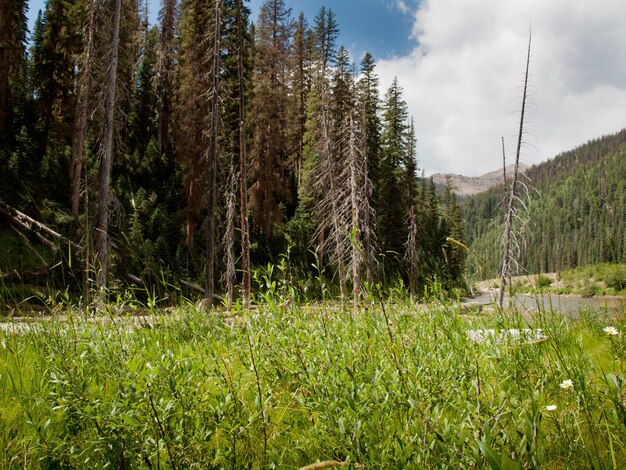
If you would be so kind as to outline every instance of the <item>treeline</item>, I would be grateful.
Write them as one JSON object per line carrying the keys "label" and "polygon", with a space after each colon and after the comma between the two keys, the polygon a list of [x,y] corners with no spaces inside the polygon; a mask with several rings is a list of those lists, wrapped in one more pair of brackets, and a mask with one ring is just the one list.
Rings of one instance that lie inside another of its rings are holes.
{"label": "treeline", "polygon": [[[593,140],[573,150],[565,152],[546,162],[530,168],[522,180],[529,189],[528,196],[521,195],[527,207],[518,221],[519,232],[516,258],[523,273],[552,272],[583,265],[608,262],[613,263],[626,263],[626,129],[617,133]],[[503,210],[501,203],[504,194],[500,186],[468,199],[462,205],[468,240],[473,252],[472,270],[478,277],[493,278],[498,271],[501,255],[500,245],[502,232]]]}
{"label": "treeline", "polygon": [[351,289],[356,299],[364,282],[404,283],[416,294],[435,278],[447,288],[463,286],[465,258],[461,215],[450,186],[439,196],[432,182],[418,176],[415,130],[397,79],[381,98],[375,60],[368,52],[356,67],[346,48],[336,46],[339,30],[333,11],[322,6],[311,25],[302,13],[296,19],[283,0],[265,0],[254,25],[243,0],[162,0],[158,25],[149,26],[144,3],[133,0],[48,0],[27,43],[26,0],[0,0],[2,15],[0,59],[0,199],[52,227],[80,245],[92,279],[101,290],[130,273],[147,282],[167,276],[202,281],[207,296],[226,291],[229,301],[237,291],[249,298],[251,269],[287,254],[303,279],[323,275],[345,297]]}

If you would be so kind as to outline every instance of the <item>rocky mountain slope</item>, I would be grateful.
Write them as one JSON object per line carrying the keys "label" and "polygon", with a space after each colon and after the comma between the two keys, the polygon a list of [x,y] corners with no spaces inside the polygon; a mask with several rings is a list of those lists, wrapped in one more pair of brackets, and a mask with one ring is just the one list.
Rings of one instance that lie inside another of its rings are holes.
{"label": "rocky mountain slope", "polygon": [[[450,176],[454,191],[458,196],[463,197],[471,196],[486,191],[492,187],[502,183],[502,168],[482,175],[477,177],[473,177],[454,174],[450,174]],[[431,176],[437,186],[444,186],[447,174],[438,173]],[[521,172],[525,172],[531,167],[521,162],[519,168]],[[512,175],[514,166],[513,164],[506,167],[507,175]]]}

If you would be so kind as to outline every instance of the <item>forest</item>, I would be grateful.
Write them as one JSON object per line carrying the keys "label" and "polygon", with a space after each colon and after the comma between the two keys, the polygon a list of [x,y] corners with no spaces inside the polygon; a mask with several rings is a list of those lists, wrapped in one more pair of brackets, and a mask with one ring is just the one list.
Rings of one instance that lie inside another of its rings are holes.
{"label": "forest", "polygon": [[420,173],[416,159],[416,133],[397,79],[387,90],[380,90],[374,57],[367,52],[356,65],[346,48],[337,44],[339,28],[332,9],[323,6],[312,20],[296,14],[281,0],[265,1],[254,24],[244,0],[163,0],[157,25],[148,22],[146,5],[134,0],[48,0],[31,33],[26,28],[27,1],[1,0],[0,99],[0,214],[6,222],[0,232],[4,285],[18,276],[23,284],[47,282],[86,297],[136,284],[166,290],[165,284],[175,284],[187,295],[248,299],[263,267],[288,259],[294,281],[313,298],[322,296],[322,286],[333,296],[358,298],[363,285],[404,286],[417,296],[434,283],[448,291],[465,286],[464,226],[451,186],[440,192]]}
{"label": "forest", "polygon": [[[265,0],[254,23],[245,0],[161,0],[158,24],[150,24],[144,0],[49,0],[27,32],[27,0],[0,0],[0,468],[236,469],[425,468],[626,468],[626,309],[619,298],[614,307],[584,308],[569,316],[538,298],[530,311],[512,301],[480,304],[461,299],[471,277],[493,277],[499,271],[506,198],[513,227],[512,254],[502,256],[529,271],[556,270],[577,264],[624,261],[626,131],[600,138],[530,169],[525,179],[460,202],[449,181],[440,189],[418,169],[418,134],[397,79],[382,91],[371,53],[355,59],[338,43],[339,27],[333,10],[323,6],[312,19],[293,12],[284,0]],[[517,155],[521,146],[531,50],[529,38]],[[607,263],[602,271],[618,272]]]}
{"label": "forest", "polygon": [[[626,129],[616,133],[592,140],[574,149],[564,152],[545,162],[530,168],[522,178],[526,191],[521,191],[524,208],[519,214],[516,258],[519,266],[519,274],[555,272],[575,267],[603,263],[626,263]],[[478,278],[490,278],[498,270],[504,211],[502,203],[504,197],[501,185],[465,200],[461,205],[471,253],[468,268]]]}

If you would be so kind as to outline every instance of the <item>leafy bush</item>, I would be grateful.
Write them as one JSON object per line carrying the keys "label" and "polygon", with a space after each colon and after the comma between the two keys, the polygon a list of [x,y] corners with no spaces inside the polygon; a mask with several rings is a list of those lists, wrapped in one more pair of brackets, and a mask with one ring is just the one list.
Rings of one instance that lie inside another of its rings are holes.
{"label": "leafy bush", "polygon": [[[458,315],[455,308],[441,303],[420,308],[397,300],[381,302],[370,297],[361,308],[352,310],[330,302],[306,307],[261,304],[249,312],[206,311],[194,308],[179,309],[168,316],[88,318],[72,314],[21,329],[18,334],[0,332],[0,468],[296,468],[319,461],[331,460],[373,468],[560,468],[566,461],[568,468],[626,468],[626,450],[618,444],[625,441],[621,392],[600,371],[610,365],[622,381],[623,347],[611,355],[603,344],[609,342],[598,320],[579,322],[545,312],[533,321],[513,313],[467,318]],[[470,342],[468,329],[497,328],[492,341]],[[525,328],[543,328],[539,340],[529,340],[513,334]]]}
{"label": "leafy bush", "polygon": [[621,291],[626,289],[626,267],[620,266],[616,266],[612,268],[614,269],[609,269],[606,275],[605,280],[606,286],[613,289],[616,291]]}
{"label": "leafy bush", "polygon": [[551,285],[551,281],[549,277],[539,274],[536,278],[536,288],[538,289],[549,288]]}

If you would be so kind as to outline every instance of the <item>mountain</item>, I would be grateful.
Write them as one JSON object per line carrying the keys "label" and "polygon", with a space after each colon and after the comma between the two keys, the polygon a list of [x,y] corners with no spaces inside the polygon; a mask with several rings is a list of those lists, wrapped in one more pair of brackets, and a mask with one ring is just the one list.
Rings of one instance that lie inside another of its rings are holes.
{"label": "mountain", "polygon": [[[460,197],[468,197],[486,191],[492,187],[496,186],[502,183],[502,168],[476,177],[465,176],[456,174],[449,174],[439,173],[432,175],[433,180],[437,186],[442,187],[445,183],[447,177],[450,177],[454,192]],[[531,167],[520,162],[519,171],[525,172]],[[507,175],[512,175],[514,167],[513,163],[506,167]]]}
{"label": "mountain", "polygon": [[[517,242],[516,258],[522,273],[535,273],[556,271],[581,265],[605,262],[626,262],[626,129],[616,133],[592,140],[572,150],[563,153],[548,161],[527,170],[523,182],[528,191],[522,191],[520,195],[526,209],[520,211],[516,220]],[[467,241],[470,246],[471,270],[476,277],[494,277],[498,269],[501,253],[500,243],[503,230],[503,191],[501,185],[463,200],[462,205]]]}

